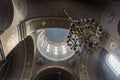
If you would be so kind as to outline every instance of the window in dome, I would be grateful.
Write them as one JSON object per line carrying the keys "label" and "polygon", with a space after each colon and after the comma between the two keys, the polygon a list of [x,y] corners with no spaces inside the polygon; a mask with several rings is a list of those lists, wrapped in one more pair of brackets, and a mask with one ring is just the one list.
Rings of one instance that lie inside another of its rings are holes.
{"label": "window in dome", "polygon": [[50,45],[48,43],[47,48],[47,52],[51,51],[50,50]]}
{"label": "window in dome", "polygon": [[65,54],[66,53],[66,49],[65,46],[62,46],[62,53]]}
{"label": "window in dome", "polygon": [[58,47],[55,47],[55,51],[54,54],[57,55],[58,53]]}
{"label": "window in dome", "polygon": [[45,41],[46,40],[42,39],[44,41],[40,41],[42,42],[41,45],[42,46],[43,46]]}
{"label": "window in dome", "polygon": [[118,76],[120,76],[120,60],[115,56],[111,54],[108,54],[107,57],[107,62],[112,71]]}

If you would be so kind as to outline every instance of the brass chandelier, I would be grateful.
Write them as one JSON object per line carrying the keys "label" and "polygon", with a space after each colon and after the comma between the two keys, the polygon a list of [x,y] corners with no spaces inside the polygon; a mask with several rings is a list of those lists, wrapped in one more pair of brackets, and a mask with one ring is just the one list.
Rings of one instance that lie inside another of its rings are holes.
{"label": "brass chandelier", "polygon": [[71,49],[75,51],[75,53],[80,53],[86,51],[92,52],[96,50],[97,50],[100,45],[100,44],[103,40],[105,36],[105,33],[101,26],[93,19],[90,18],[77,20],[72,20],[71,17],[69,17],[67,12],[65,12],[66,14],[69,18],[72,21],[70,26],[69,29],[70,30],[68,36],[67,44],[70,48]]}

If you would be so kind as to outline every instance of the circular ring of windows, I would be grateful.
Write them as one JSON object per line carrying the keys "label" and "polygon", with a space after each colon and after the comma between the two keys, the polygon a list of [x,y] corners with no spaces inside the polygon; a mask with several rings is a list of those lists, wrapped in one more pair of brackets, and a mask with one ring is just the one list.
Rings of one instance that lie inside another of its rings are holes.
{"label": "circular ring of windows", "polygon": [[[46,29],[42,29],[42,30],[38,36],[37,39],[37,46],[38,50],[41,54],[42,56],[49,60],[56,61],[61,61],[66,60],[72,57],[75,53],[74,51],[69,48],[69,45],[68,47],[66,42],[67,40],[67,36],[69,32],[68,33],[68,29],[62,29],[62,31],[57,30],[60,28],[52,28],[54,29],[50,31],[53,31],[48,33],[50,34],[45,33],[47,32],[45,31],[49,31],[49,28]],[[54,40],[58,40],[59,41],[54,41]],[[63,33],[65,34],[61,34],[61,32]],[[57,35],[57,36],[55,35],[56,33]],[[55,33],[54,31],[55,29]],[[52,37],[52,41],[51,39]],[[56,38],[58,39],[55,39]]]}

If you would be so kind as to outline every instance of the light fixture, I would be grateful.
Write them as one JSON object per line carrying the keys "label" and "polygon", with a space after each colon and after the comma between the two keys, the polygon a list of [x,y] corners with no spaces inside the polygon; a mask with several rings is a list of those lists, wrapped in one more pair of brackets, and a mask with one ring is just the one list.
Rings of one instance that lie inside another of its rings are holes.
{"label": "light fixture", "polygon": [[70,45],[70,48],[75,50],[75,52],[79,51],[79,48],[83,48],[84,50],[88,50],[90,51],[98,47],[99,43],[101,42],[103,37],[103,33],[104,33],[101,26],[99,26],[97,22],[89,18],[87,19],[82,19],[79,21],[72,22],[71,26],[70,27],[70,31],[69,33],[67,43],[69,47]]}
{"label": "light fixture", "polygon": [[105,33],[101,26],[93,19],[89,18],[86,19],[74,20],[70,17],[69,16],[67,12],[65,11],[66,14],[69,18],[71,20],[71,24],[69,28],[70,31],[69,32],[67,43],[68,46],[70,46],[70,49],[74,50],[77,54],[79,52],[80,54],[83,50],[86,51],[94,51],[98,48],[100,43],[102,42],[105,35]]}

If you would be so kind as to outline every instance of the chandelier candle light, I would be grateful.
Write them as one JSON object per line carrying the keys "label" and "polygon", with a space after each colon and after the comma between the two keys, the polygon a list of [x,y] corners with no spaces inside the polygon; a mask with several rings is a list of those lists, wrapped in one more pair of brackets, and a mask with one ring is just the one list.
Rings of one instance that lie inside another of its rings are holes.
{"label": "chandelier candle light", "polygon": [[75,51],[75,53],[80,53],[84,50],[88,51],[92,52],[90,51],[95,51],[99,46],[99,45],[103,40],[104,36],[105,38],[105,33],[101,26],[99,26],[98,21],[97,23],[94,19],[88,18],[86,19],[74,20],[70,17],[66,11],[64,11],[71,21],[71,24],[69,28],[70,31],[69,32],[67,43],[68,46],[70,46],[70,50],[71,49]]}

